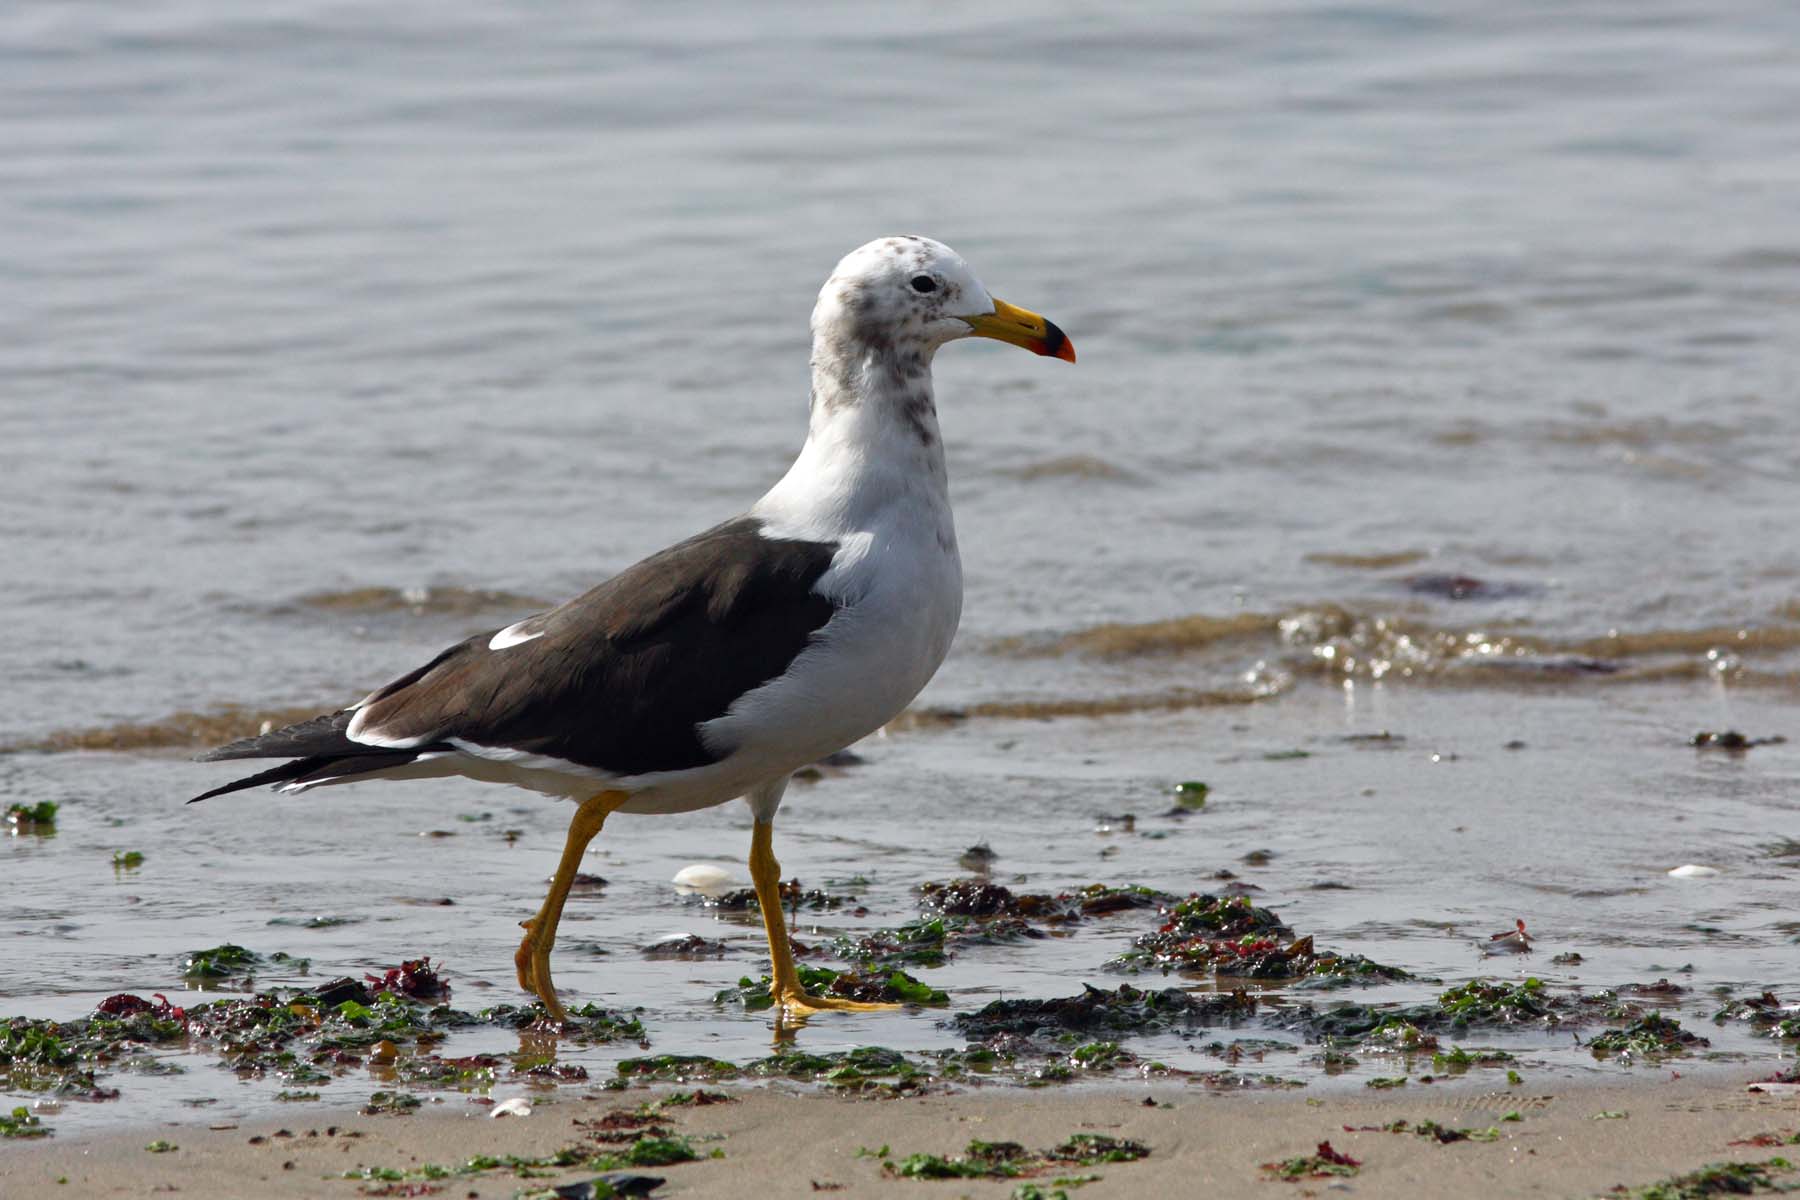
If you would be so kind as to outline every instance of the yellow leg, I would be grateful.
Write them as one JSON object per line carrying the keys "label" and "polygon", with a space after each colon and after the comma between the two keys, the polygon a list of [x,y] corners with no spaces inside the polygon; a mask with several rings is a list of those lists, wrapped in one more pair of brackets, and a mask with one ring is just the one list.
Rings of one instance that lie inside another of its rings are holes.
{"label": "yellow leg", "polygon": [[863,1002],[837,997],[811,995],[805,992],[799,980],[788,937],[779,890],[780,866],[772,853],[772,823],[757,821],[754,825],[749,866],[770,947],[772,970],[771,996],[777,1008],[795,1016],[830,1010],[870,1011],[896,1009],[898,1004]]}
{"label": "yellow leg", "polygon": [[537,916],[520,923],[526,933],[515,956],[518,981],[522,989],[536,993],[554,1021],[567,1021],[566,1013],[556,996],[549,968],[549,958],[565,901],[587,846],[602,827],[606,818],[629,799],[629,794],[620,790],[600,793],[582,802],[571,822],[562,856],[549,891]]}

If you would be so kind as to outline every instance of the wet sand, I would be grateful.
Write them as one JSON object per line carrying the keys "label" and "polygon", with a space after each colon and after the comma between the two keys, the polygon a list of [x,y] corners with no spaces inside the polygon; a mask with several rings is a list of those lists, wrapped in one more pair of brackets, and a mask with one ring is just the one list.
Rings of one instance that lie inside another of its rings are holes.
{"label": "wet sand", "polygon": [[[669,1124],[697,1148],[701,1160],[637,1171],[666,1178],[657,1196],[1011,1196],[1017,1180],[901,1180],[860,1150],[888,1147],[890,1162],[917,1152],[956,1154],[972,1139],[1046,1147],[1082,1132],[1139,1140],[1151,1153],[1139,1161],[1053,1171],[1035,1179],[1049,1193],[1058,1177],[1099,1175],[1079,1192],[1084,1197],[1280,1196],[1317,1194],[1340,1182],[1364,1197],[1595,1195],[1619,1184],[1637,1188],[1717,1161],[1765,1162],[1792,1149],[1743,1143],[1767,1134],[1792,1135],[1800,1122],[1800,1097],[1749,1092],[1743,1083],[1669,1078],[1641,1086],[1566,1086],[1498,1092],[1452,1087],[1323,1099],[1296,1094],[1222,1096],[1163,1086],[1052,1093],[980,1090],[876,1101],[752,1090],[731,1091],[732,1102],[671,1110]],[[12,1146],[0,1158],[0,1194],[53,1194],[104,1196],[178,1191],[185,1200],[237,1197],[436,1194],[474,1198],[504,1197],[594,1177],[594,1170],[560,1170],[526,1181],[503,1169],[442,1181],[433,1194],[341,1178],[359,1167],[458,1163],[475,1154],[541,1156],[582,1140],[586,1132],[574,1124],[638,1105],[647,1093],[561,1095],[524,1118],[489,1119],[486,1107],[451,1098],[406,1117],[311,1109],[282,1122],[260,1121],[214,1130],[202,1119]],[[1313,1153],[1320,1141],[1362,1162],[1355,1177],[1307,1178],[1291,1185],[1268,1179],[1260,1164]],[[1429,1120],[1450,1128],[1499,1129],[1498,1140],[1445,1143],[1413,1134],[1343,1128]],[[152,1154],[144,1148],[155,1138],[176,1143],[176,1150]]]}

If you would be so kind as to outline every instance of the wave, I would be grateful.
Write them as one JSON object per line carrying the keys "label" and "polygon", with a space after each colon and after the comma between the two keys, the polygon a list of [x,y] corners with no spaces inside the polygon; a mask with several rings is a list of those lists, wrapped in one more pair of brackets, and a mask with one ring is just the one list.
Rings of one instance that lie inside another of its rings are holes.
{"label": "wave", "polygon": [[209,747],[306,720],[337,707],[328,703],[313,706],[267,709],[228,707],[205,713],[182,711],[148,722],[126,722],[90,728],[55,731],[38,740],[0,747],[0,752],[134,751]]}
{"label": "wave", "polygon": [[[1435,625],[1389,613],[1361,613],[1336,605],[1317,605],[1278,614],[1194,615],[1144,623],[1109,623],[1062,634],[997,639],[983,649],[992,654],[1030,659],[1077,655],[1109,660],[1211,655],[1219,685],[1101,693],[990,698],[959,705],[912,708],[888,724],[890,731],[938,728],[972,720],[1093,718],[1255,704],[1288,693],[1300,680],[1401,682],[1440,687],[1512,687],[1635,684],[1718,680],[1736,688],[1800,690],[1800,663],[1752,661],[1800,651],[1800,624],[1719,625],[1682,629],[1615,630],[1593,637],[1558,638],[1516,629]],[[135,751],[206,747],[309,718],[335,706],[328,701],[314,706],[265,709],[226,706],[207,713],[182,711],[155,720],[58,731],[32,741],[0,746],[0,752]]]}
{"label": "wave", "polygon": [[296,603],[310,609],[368,613],[409,612],[415,615],[471,615],[498,610],[520,612],[537,611],[551,606],[542,599],[507,591],[449,586],[439,587],[408,587],[368,586],[344,590],[315,592],[299,597]]}
{"label": "wave", "polygon": [[[1715,675],[1750,681],[1759,675],[1744,660],[1800,650],[1800,626],[1782,620],[1766,625],[1717,625],[1686,629],[1612,630],[1598,636],[1568,638],[1539,634],[1517,628],[1437,625],[1392,613],[1367,613],[1328,603],[1279,613],[1199,614],[1142,623],[1107,623],[1055,636],[1008,638],[990,643],[989,652],[1008,656],[1039,657],[1078,654],[1110,659],[1197,654],[1225,646],[1264,649],[1295,671],[1353,678],[1415,678],[1471,669],[1570,675],[1628,675],[1633,678],[1693,678]],[[1781,681],[1791,672],[1764,673],[1764,681]]]}

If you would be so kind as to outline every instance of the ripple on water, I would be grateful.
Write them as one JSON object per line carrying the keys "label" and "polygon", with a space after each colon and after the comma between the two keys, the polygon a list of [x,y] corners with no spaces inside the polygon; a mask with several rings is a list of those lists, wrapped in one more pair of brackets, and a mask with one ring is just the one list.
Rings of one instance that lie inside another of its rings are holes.
{"label": "ripple on water", "polygon": [[444,586],[414,586],[408,587],[369,586],[344,590],[315,592],[300,597],[296,603],[307,608],[332,612],[367,613],[407,613],[423,616],[463,616],[502,611],[513,612],[539,610],[549,607],[551,603],[535,597],[505,590]]}

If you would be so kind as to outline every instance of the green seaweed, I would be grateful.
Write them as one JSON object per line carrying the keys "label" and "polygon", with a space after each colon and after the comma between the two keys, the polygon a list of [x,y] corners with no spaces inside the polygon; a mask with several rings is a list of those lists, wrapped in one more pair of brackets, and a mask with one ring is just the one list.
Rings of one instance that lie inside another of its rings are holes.
{"label": "green seaweed", "polygon": [[[334,979],[312,991],[284,989],[177,1008],[161,998],[155,1003],[127,993],[107,998],[91,1016],[67,1022],[0,1017],[0,1087],[100,1100],[119,1094],[97,1084],[97,1072],[125,1070],[165,1073],[182,1068],[144,1052],[149,1047],[172,1047],[216,1053],[219,1065],[245,1078],[276,1076],[284,1084],[284,1098],[317,1097],[313,1088],[363,1065],[365,1057],[388,1066],[395,1082],[472,1090],[492,1084],[500,1058],[442,1059],[434,1049],[456,1030],[486,1025],[524,1029],[547,1018],[540,1006],[500,1006],[472,1014],[385,991],[371,997],[359,982]],[[583,1043],[645,1037],[637,1017],[584,1005],[559,1029],[562,1039]],[[521,1055],[517,1072],[539,1078],[586,1078],[583,1070]],[[223,954],[199,953],[231,970],[242,965],[241,947],[226,947]]]}
{"label": "green seaweed", "polygon": [[1465,1028],[1473,1024],[1513,1024],[1531,1021],[1554,1023],[1559,1020],[1541,981],[1535,977],[1529,977],[1516,984],[1480,979],[1446,990],[1438,998],[1438,1006],[1456,1028]]}
{"label": "green seaweed", "polygon": [[[1383,1132],[1399,1134],[1412,1134],[1444,1144],[1466,1141],[1489,1142],[1498,1141],[1502,1134],[1496,1125],[1481,1129],[1448,1127],[1429,1119],[1414,1123],[1403,1118],[1376,1126],[1344,1127],[1348,1130]],[[1502,1120],[1517,1119],[1515,1114]]]}
{"label": "green seaweed", "polygon": [[1061,1031],[1135,1033],[1155,1032],[1233,1022],[1255,1013],[1256,999],[1243,991],[1199,997],[1177,989],[1141,990],[1125,985],[1109,991],[1085,985],[1081,995],[1045,1000],[996,1000],[974,1013],[960,1013],[951,1018],[952,1026],[967,1036],[984,1039],[1001,1033],[1031,1036],[1052,1035]]}
{"label": "green seaweed", "polygon": [[371,1094],[368,1101],[361,1109],[362,1115],[374,1115],[384,1113],[402,1115],[408,1114],[421,1107],[422,1102],[418,1097],[410,1093],[387,1090],[378,1090]]}
{"label": "green seaweed", "polygon": [[[797,880],[791,879],[779,883],[779,894],[784,910],[832,911],[857,902],[856,895],[829,892],[819,889],[807,889]],[[745,888],[715,896],[702,896],[699,901],[708,908],[737,912],[760,912],[760,902],[754,889]]]}
{"label": "green seaweed", "polygon": [[1709,1164],[1697,1170],[1636,1189],[1616,1188],[1607,1194],[1626,1200],[1705,1200],[1709,1197],[1793,1191],[1795,1185],[1777,1179],[1795,1171],[1795,1164],[1780,1156],[1761,1162],[1733,1162]]}
{"label": "green seaweed", "polygon": [[1780,1039],[1800,1038],[1800,1016],[1784,1016],[1787,1010],[1773,992],[1765,991],[1757,996],[1730,1000],[1713,1014],[1713,1022],[1722,1024],[1729,1020],[1748,1021],[1759,1034]]}
{"label": "green seaweed", "polygon": [[1288,1182],[1298,1182],[1305,1179],[1356,1176],[1362,1162],[1335,1150],[1328,1141],[1322,1141],[1317,1146],[1314,1154],[1260,1164],[1267,1178]]}
{"label": "green seaweed", "polygon": [[[1443,991],[1434,1002],[1402,1006],[1340,1005],[1323,1011],[1302,1004],[1283,1011],[1277,1018],[1282,1027],[1300,1029],[1315,1037],[1328,1040],[1361,1039],[1400,1022],[1424,1033],[1461,1032],[1474,1027],[1509,1026],[1530,1022],[1550,1027],[1582,1015],[1581,1004],[1615,1006],[1615,1000],[1597,995],[1572,1002],[1550,996],[1539,979],[1529,978],[1516,983],[1479,979]],[[1418,1049],[1435,1049],[1434,1045],[1419,1044]]]}
{"label": "green seaweed", "polygon": [[1471,1052],[1457,1045],[1448,1052],[1435,1052],[1432,1056],[1433,1069],[1439,1072],[1460,1074],[1473,1067],[1493,1067],[1516,1061],[1515,1056],[1507,1052],[1496,1050],[1480,1050]]}
{"label": "green seaweed", "polygon": [[56,802],[46,800],[30,805],[15,803],[8,805],[4,812],[4,822],[19,832],[43,835],[55,832],[56,816],[60,806]]}
{"label": "green seaweed", "polygon": [[659,1111],[673,1107],[697,1107],[734,1102],[735,1098],[727,1093],[696,1088],[694,1091],[677,1091],[669,1093],[646,1106],[649,1111]]}
{"label": "green seaweed", "polygon": [[1310,936],[1298,938],[1277,912],[1252,904],[1247,898],[1195,894],[1164,908],[1165,921],[1157,930],[1136,938],[1130,948],[1106,964],[1107,969],[1134,973],[1144,970],[1202,972],[1242,978],[1303,980],[1313,989],[1374,984],[1411,978],[1406,971],[1359,956],[1318,950]]}
{"label": "green seaweed", "polygon": [[0,1138],[11,1139],[27,1139],[47,1137],[51,1134],[51,1129],[43,1124],[41,1119],[24,1106],[15,1106],[8,1114],[0,1113]]}
{"label": "green seaweed", "polygon": [[1438,1043],[1435,1037],[1426,1033],[1416,1024],[1402,1017],[1395,1016],[1384,1020],[1368,1033],[1362,1048],[1365,1052],[1393,1052],[1409,1054],[1436,1050]]}
{"label": "green seaweed", "polygon": [[237,944],[226,943],[206,950],[194,951],[184,956],[180,964],[182,977],[191,982],[207,982],[248,975],[251,970],[264,964],[266,958]]}
{"label": "green seaweed", "polygon": [[1458,1128],[1447,1127],[1431,1120],[1424,1120],[1417,1124],[1413,1131],[1416,1135],[1428,1138],[1442,1144],[1447,1144],[1462,1141],[1493,1142],[1500,1140],[1501,1132],[1496,1126],[1478,1129],[1462,1127]]}
{"label": "green seaweed", "polygon": [[878,1151],[859,1151],[859,1156],[881,1157],[884,1173],[892,1177],[912,1179],[945,1179],[962,1178],[1007,1179],[1044,1174],[1060,1169],[1136,1161],[1150,1155],[1150,1149],[1141,1142],[1099,1134],[1076,1133],[1049,1150],[1033,1152],[1016,1142],[971,1140],[962,1154],[947,1156],[917,1152],[895,1161],[886,1145]]}
{"label": "green seaweed", "polygon": [[1172,790],[1177,807],[1184,810],[1193,811],[1203,808],[1210,792],[1210,787],[1206,783],[1198,781],[1184,781],[1175,785]]}
{"label": "green seaweed", "polygon": [[[990,919],[1005,917],[1056,925],[1075,923],[1085,919],[1130,910],[1176,904],[1176,896],[1140,885],[1089,884],[1063,893],[1017,893],[981,877],[944,882],[928,882],[918,886],[920,907],[930,916]],[[972,926],[964,925],[965,936],[972,936]],[[1007,936],[1014,936],[1021,927],[1014,925]]]}
{"label": "green seaweed", "polygon": [[[904,1003],[932,1006],[949,1004],[949,995],[925,984],[903,971],[844,972],[802,964],[797,968],[801,984],[809,993],[868,1002]],[[747,1011],[762,1011],[773,1007],[770,976],[755,980],[742,976],[737,986],[715,993],[714,1004],[739,1004]]]}
{"label": "green seaweed", "polygon": [[715,1082],[739,1077],[742,1073],[736,1065],[727,1061],[701,1055],[666,1054],[647,1057],[626,1058],[616,1064],[615,1071],[621,1078],[659,1082],[685,1083],[698,1081]]}
{"label": "green seaweed", "polygon": [[880,929],[852,935],[839,935],[829,945],[830,953],[849,961],[886,970],[908,967],[932,968],[942,966],[968,946],[1010,944],[1028,938],[1045,936],[1022,918],[1005,916],[982,918],[955,915],[922,918],[891,929]]}
{"label": "green seaweed", "polygon": [[1069,1052],[1069,1059],[1073,1065],[1091,1070],[1103,1070],[1135,1062],[1135,1056],[1122,1049],[1117,1042],[1101,1041],[1080,1045]]}
{"label": "green seaweed", "polygon": [[871,1094],[894,1095],[918,1090],[931,1081],[932,1073],[925,1065],[909,1059],[899,1051],[872,1046],[837,1052],[815,1053],[789,1050],[746,1064],[743,1069],[746,1074],[759,1077],[773,1077],[821,1084],[834,1090]]}
{"label": "green seaweed", "polygon": [[686,1137],[666,1135],[641,1137],[634,1141],[621,1157],[621,1165],[640,1167],[664,1166],[698,1160],[700,1156]]}
{"label": "green seaweed", "polygon": [[616,1170],[621,1168],[666,1166],[700,1159],[690,1140],[678,1135],[653,1135],[636,1138],[624,1151],[595,1153],[579,1146],[568,1146],[547,1155],[535,1156],[507,1155],[475,1155],[456,1165],[425,1164],[403,1168],[376,1166],[360,1166],[341,1173],[342,1179],[388,1182],[464,1178],[504,1169],[521,1178],[541,1177],[551,1171],[570,1168],[589,1170]]}
{"label": "green seaweed", "polygon": [[1075,1133],[1047,1153],[1047,1157],[1055,1161],[1082,1166],[1134,1161],[1148,1156],[1151,1150],[1142,1143],[1133,1140],[1092,1133]]}
{"label": "green seaweed", "polygon": [[1588,1042],[1587,1047],[1597,1057],[1616,1055],[1623,1057],[1662,1057],[1689,1053],[1693,1047],[1710,1045],[1707,1040],[1683,1029],[1678,1021],[1658,1013],[1648,1013],[1629,1026],[1605,1031]]}

